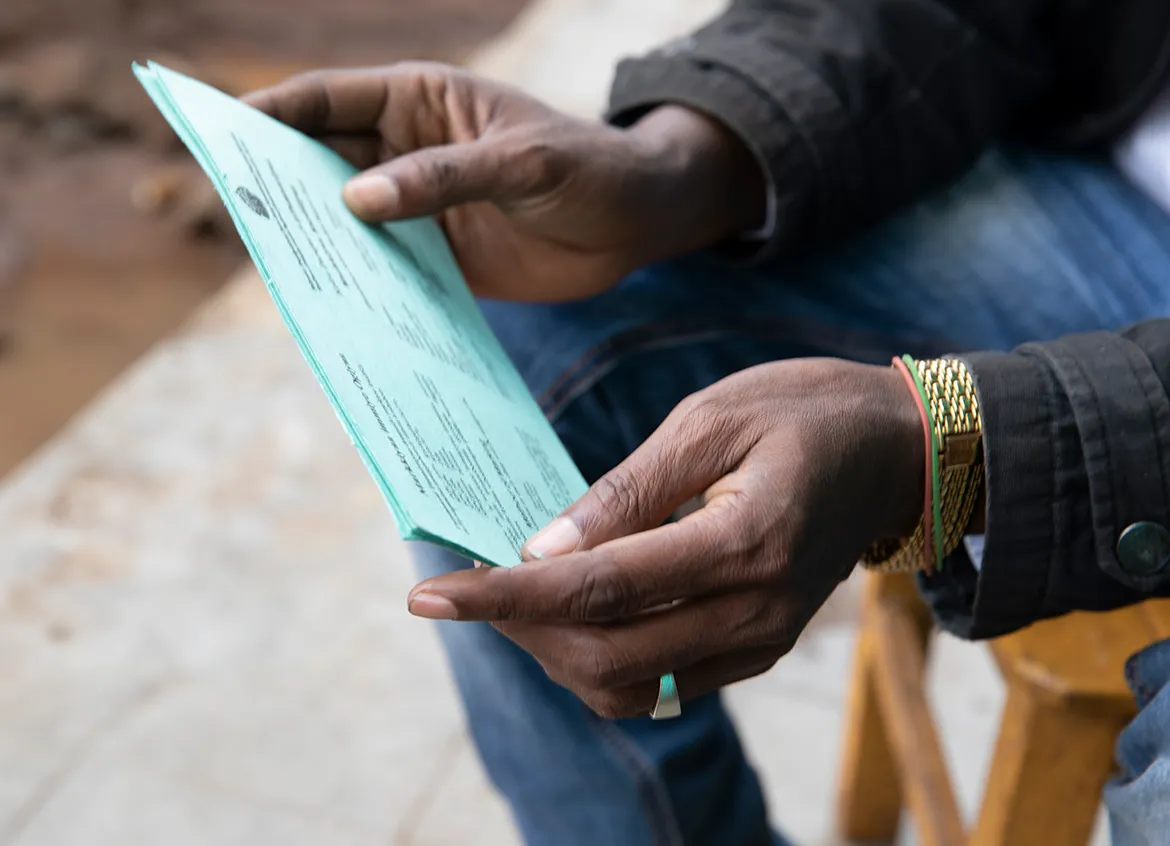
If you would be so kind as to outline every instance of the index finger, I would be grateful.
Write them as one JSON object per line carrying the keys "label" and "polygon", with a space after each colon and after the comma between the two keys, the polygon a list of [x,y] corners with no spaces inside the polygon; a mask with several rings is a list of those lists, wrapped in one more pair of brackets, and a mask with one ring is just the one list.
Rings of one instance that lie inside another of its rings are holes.
{"label": "index finger", "polygon": [[680,521],[606,543],[589,551],[529,562],[510,568],[462,570],[424,581],[412,591],[407,604],[416,616],[440,616],[448,619],[497,621],[516,620],[560,620],[595,622],[615,620],[682,599],[759,584],[763,570],[746,566],[763,536],[757,523],[749,519],[746,509],[722,507],[713,503]]}
{"label": "index finger", "polygon": [[278,120],[309,135],[369,132],[375,130],[388,101],[390,80],[385,70],[365,69],[312,71],[296,75],[274,86],[251,93],[242,98],[244,102]]}

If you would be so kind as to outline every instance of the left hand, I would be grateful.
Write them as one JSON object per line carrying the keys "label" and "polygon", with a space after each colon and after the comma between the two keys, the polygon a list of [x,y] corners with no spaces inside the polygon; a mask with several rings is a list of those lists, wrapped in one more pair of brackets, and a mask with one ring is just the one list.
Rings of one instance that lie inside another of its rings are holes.
{"label": "left hand", "polygon": [[246,97],[249,104],[332,147],[366,172],[348,183],[343,196],[353,212],[369,223],[436,215],[473,293],[486,298],[546,302],[580,299],[605,291],[638,267],[711,245],[761,225],[766,212],[764,175],[751,152],[733,132],[702,113],[671,104],[652,109],[627,130],[570,117],[510,87],[454,67],[433,63],[406,63],[382,68],[315,71]]}
{"label": "left hand", "polygon": [[[641,447],[525,546],[527,562],[511,569],[484,568],[457,572],[423,582],[410,593],[410,612],[429,618],[488,621],[538,659],[548,674],[605,718],[646,715],[656,702],[659,676],[673,671],[684,701],[765,671],[790,650],[809,620],[876,538],[908,536],[920,517],[923,499],[923,435],[914,399],[897,370],[831,360],[797,360],[764,365],[736,374],[685,400]],[[703,507],[675,523],[663,524],[680,506],[701,494]]]}

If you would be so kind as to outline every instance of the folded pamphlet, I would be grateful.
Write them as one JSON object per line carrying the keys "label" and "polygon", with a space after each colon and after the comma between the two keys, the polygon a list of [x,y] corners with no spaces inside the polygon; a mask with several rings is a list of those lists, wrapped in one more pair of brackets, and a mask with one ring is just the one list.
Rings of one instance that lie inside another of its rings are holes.
{"label": "folded pamphlet", "polygon": [[326,146],[202,83],[152,63],[133,68],[139,80],[210,178],[226,206],[279,311],[391,509],[402,538],[440,544],[476,560],[505,567],[518,563],[521,543],[585,491],[586,483],[481,315],[438,225],[430,218],[372,226],[356,219],[342,202],[342,186],[357,171]]}

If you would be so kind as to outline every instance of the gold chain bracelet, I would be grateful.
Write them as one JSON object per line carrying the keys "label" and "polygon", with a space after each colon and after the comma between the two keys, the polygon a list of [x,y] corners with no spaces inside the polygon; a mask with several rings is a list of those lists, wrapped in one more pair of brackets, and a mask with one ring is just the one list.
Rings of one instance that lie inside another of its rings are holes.
{"label": "gold chain bracelet", "polygon": [[[939,494],[944,557],[959,546],[979,500],[984,471],[982,456],[982,421],[978,397],[972,377],[963,363],[955,358],[914,362],[923,390],[922,400],[928,405],[933,431],[933,441],[938,451]],[[877,541],[861,560],[865,568],[888,572],[902,572],[922,569],[925,558],[923,545],[934,541],[925,537],[924,522],[920,522],[909,539]]]}

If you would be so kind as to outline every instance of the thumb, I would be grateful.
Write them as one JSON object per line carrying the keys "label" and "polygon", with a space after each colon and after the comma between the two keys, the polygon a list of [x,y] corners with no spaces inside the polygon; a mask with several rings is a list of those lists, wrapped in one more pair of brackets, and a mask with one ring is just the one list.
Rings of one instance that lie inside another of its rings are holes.
{"label": "thumb", "polygon": [[541,559],[590,549],[610,540],[659,527],[680,507],[704,491],[733,468],[738,460],[731,449],[734,439],[725,417],[709,410],[709,406],[689,403],[679,408],[628,458],[593,484],[583,496],[528,541],[522,551],[524,559]]}
{"label": "thumb", "polygon": [[343,198],[356,216],[369,222],[404,219],[437,215],[451,207],[478,201],[503,202],[516,199],[533,190],[534,182],[529,175],[542,164],[531,162],[531,156],[519,156],[513,145],[480,139],[475,141],[423,148],[394,158],[355,177],[345,186]]}

